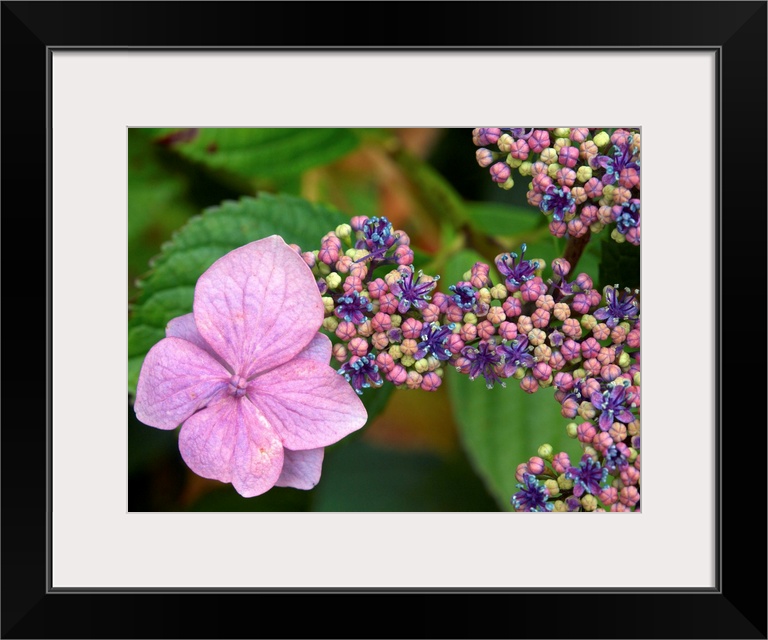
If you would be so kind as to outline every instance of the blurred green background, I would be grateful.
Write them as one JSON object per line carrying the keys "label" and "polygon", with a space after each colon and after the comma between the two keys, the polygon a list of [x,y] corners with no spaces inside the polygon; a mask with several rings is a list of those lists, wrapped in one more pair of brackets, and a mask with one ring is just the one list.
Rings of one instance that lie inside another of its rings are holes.
{"label": "blurred green background", "polygon": [[[501,190],[477,164],[470,129],[128,129],[129,164],[129,338],[128,455],[130,511],[510,511],[509,498],[516,490],[514,472],[544,441],[577,457],[579,446],[565,436],[565,422],[549,388],[529,397],[513,384],[488,391],[481,380],[471,382],[450,369],[439,391],[369,390],[363,395],[371,418],[364,428],[327,449],[321,480],[311,492],[279,487],[255,498],[242,498],[230,485],[198,477],[185,466],[177,449],[178,432],[160,431],[137,422],[132,409],[132,393],[143,355],[161,336],[166,321],[182,307],[196,278],[212,260],[237,246],[276,231],[294,243],[284,210],[290,202],[290,219],[316,240],[313,246],[302,243],[302,250],[318,249],[321,235],[353,215],[384,216],[410,236],[416,253],[415,269],[441,275],[441,290],[461,278],[477,259],[490,262],[495,254],[528,245],[527,257],[550,261],[561,254],[564,243],[548,234],[546,217],[525,202],[526,185],[521,182],[509,191]],[[222,210],[232,224],[224,245],[203,211],[227,203]],[[601,244],[592,241],[577,267],[597,279]],[[210,231],[211,243],[197,249],[195,261],[179,260],[179,249],[194,233],[198,240]],[[238,205],[242,196],[260,197],[265,209]],[[327,228],[320,226],[326,218],[337,221]]]}

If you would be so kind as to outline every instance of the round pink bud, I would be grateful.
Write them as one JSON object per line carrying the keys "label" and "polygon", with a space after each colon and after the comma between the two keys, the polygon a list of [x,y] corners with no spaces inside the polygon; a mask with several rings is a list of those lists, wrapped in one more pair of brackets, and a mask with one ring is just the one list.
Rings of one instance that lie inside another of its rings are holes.
{"label": "round pink bud", "polygon": [[531,345],[536,346],[543,345],[546,340],[547,336],[546,332],[541,329],[537,328],[533,328],[528,332],[527,337]]}
{"label": "round pink bud", "polygon": [[[565,187],[572,187],[576,180],[576,172],[568,168],[561,168],[556,171],[555,178],[558,184]],[[580,204],[575,194],[571,193],[572,197],[576,200],[576,204]]]}
{"label": "round pink bud", "polygon": [[574,296],[571,305],[574,311],[581,314],[588,314],[590,310],[589,297],[583,293],[579,293]]}
{"label": "round pink bud", "polygon": [[388,314],[392,314],[396,313],[399,304],[398,300],[394,294],[390,293],[386,293],[379,297],[379,308],[381,312]]}
{"label": "round pink bud", "polygon": [[636,168],[625,168],[620,171],[618,181],[619,185],[627,189],[632,189],[639,186],[640,182],[640,175]]}
{"label": "round pink bud", "polygon": [[517,328],[516,324],[507,321],[503,321],[499,326],[498,332],[502,339],[507,340],[513,340],[518,336]]}
{"label": "round pink bud", "polygon": [[619,502],[616,503],[611,505],[610,510],[612,512],[629,512],[631,511],[630,507],[627,506]]}
{"label": "round pink bud", "polygon": [[588,138],[589,134],[589,128],[575,128],[570,130],[569,138],[574,142],[578,144],[582,143]]}
{"label": "round pink bud", "polygon": [[489,149],[485,148],[480,148],[476,150],[476,160],[479,166],[484,168],[489,166],[494,162],[493,153]]}
{"label": "round pink bud", "polygon": [[585,359],[590,358],[596,357],[600,351],[601,347],[600,343],[596,340],[591,337],[581,343],[581,349],[582,355]]}
{"label": "round pink bud", "polygon": [[351,218],[350,225],[355,232],[362,231],[366,222],[370,219],[366,216],[356,216]]}
{"label": "round pink bud", "polygon": [[576,204],[580,205],[587,201],[586,193],[582,187],[577,186],[571,189],[571,194]]}
{"label": "round pink bud", "polygon": [[300,254],[304,261],[310,268],[315,266],[316,261],[315,256],[313,252],[304,252]]}
{"label": "round pink bud", "polygon": [[388,331],[392,328],[392,324],[390,315],[383,312],[378,312],[372,317],[371,322],[372,328],[377,332],[384,332]]}
{"label": "round pink bud", "polygon": [[520,384],[521,389],[527,393],[532,394],[536,392],[539,388],[539,384],[537,380],[531,375],[526,375],[521,379]]}
{"label": "round pink bud", "polygon": [[418,350],[418,342],[414,339],[404,339],[401,344],[400,347],[402,354],[407,355],[411,355],[415,354]]}
{"label": "round pink bud", "polygon": [[625,235],[625,239],[631,244],[635,246],[639,246],[640,242],[640,227],[630,227]]}
{"label": "round pink bud", "polygon": [[340,362],[345,362],[347,355],[347,350],[345,346],[340,343],[335,343],[332,348],[332,354],[335,359]]}
{"label": "round pink bud", "polygon": [[598,361],[603,365],[608,365],[614,362],[616,357],[615,348],[611,347],[602,347],[599,352],[597,356]]}
{"label": "round pink bud", "polygon": [[421,385],[421,389],[425,391],[434,391],[441,386],[442,380],[436,373],[432,372],[424,373]]}
{"label": "round pink bud", "polygon": [[471,367],[472,362],[467,358],[463,356],[458,356],[452,362],[456,368],[458,372],[465,374],[469,372]]}
{"label": "round pink bud", "polygon": [[619,146],[628,144],[629,138],[631,136],[630,132],[624,129],[618,129],[611,135],[610,140],[613,145],[617,145]]}
{"label": "round pink bud", "polygon": [[614,344],[622,344],[626,340],[628,333],[625,327],[618,325],[610,333],[610,337]]}
{"label": "round pink bud", "polygon": [[579,155],[579,149],[572,146],[564,146],[559,150],[558,163],[571,169],[578,163]]}
{"label": "round pink bud", "polygon": [[349,342],[349,350],[354,356],[361,357],[366,355],[368,351],[368,343],[366,339],[359,337],[354,337]]}
{"label": "round pink bud", "polygon": [[374,331],[371,325],[370,319],[366,319],[364,322],[357,326],[357,332],[359,336],[367,337],[371,336],[374,332]]}
{"label": "round pink bud", "polygon": [[539,475],[543,473],[546,467],[545,462],[542,458],[537,456],[532,456],[527,463],[529,473],[535,475]]}
{"label": "round pink bud", "polygon": [[608,338],[611,331],[609,327],[604,323],[599,323],[593,327],[592,332],[593,335],[596,340],[604,340]]}
{"label": "round pink bud", "polygon": [[559,474],[566,473],[571,466],[569,455],[565,452],[560,452],[555,454],[552,461],[552,467],[555,472]]}
{"label": "round pink bud", "polygon": [[521,139],[517,139],[510,146],[509,154],[513,158],[524,161],[528,158],[530,149],[526,141]]}
{"label": "round pink bud", "polygon": [[580,325],[579,321],[574,318],[568,318],[563,322],[562,329],[563,333],[570,338],[575,339],[579,339],[582,335],[582,329]]}
{"label": "round pink bud", "polygon": [[575,417],[578,413],[578,408],[579,404],[577,400],[571,397],[572,398],[567,398],[562,402],[561,415],[566,418],[570,419]]}
{"label": "round pink bud", "polygon": [[640,500],[640,494],[635,486],[628,486],[622,488],[619,493],[619,499],[620,503],[628,507],[632,507],[636,505]]}
{"label": "round pink bud", "polygon": [[511,175],[511,170],[509,166],[504,162],[498,162],[489,167],[491,168],[489,170],[492,180],[497,183],[504,183]]}
{"label": "round pink bud", "polygon": [[546,285],[538,279],[534,279],[523,282],[520,288],[520,293],[523,301],[530,302],[534,302],[538,297],[546,292]]}
{"label": "round pink bud", "polygon": [[530,169],[531,176],[535,176],[541,174],[547,174],[548,170],[548,165],[541,161],[537,161],[531,165],[531,171]]}
{"label": "round pink bud", "polygon": [[362,280],[358,277],[349,275],[343,282],[343,287],[344,293],[349,294],[353,291],[362,292],[363,288]]}
{"label": "round pink bud", "polygon": [[452,354],[458,354],[465,347],[465,343],[458,334],[451,334],[447,339],[445,344],[446,346]]}
{"label": "round pink bud", "polygon": [[587,205],[580,210],[579,219],[584,225],[588,226],[592,224],[597,221],[598,209],[593,205]]}
{"label": "round pink bud", "polygon": [[376,363],[381,371],[385,374],[391,372],[395,365],[394,358],[393,360],[392,356],[385,352],[380,352],[376,357]]}
{"label": "round pink bud", "polygon": [[423,379],[422,375],[416,371],[411,370],[407,373],[406,386],[410,389],[416,389],[420,388],[422,383]]}
{"label": "round pink bud", "polygon": [[477,335],[483,340],[487,340],[491,338],[495,333],[495,329],[492,323],[487,320],[484,320],[477,324]]}
{"label": "round pink bud", "polygon": [[602,454],[604,455],[606,451],[614,442],[609,433],[605,432],[600,432],[595,435],[592,442],[593,447]]}
{"label": "round pink bud", "polygon": [[401,365],[395,364],[390,371],[386,374],[386,378],[390,381],[397,386],[401,385],[405,383],[407,378],[407,372],[405,368]]}
{"label": "round pink bud", "polygon": [[528,204],[529,204],[535,207],[539,206],[543,199],[543,194],[535,191],[536,190],[529,190],[526,194]]}
{"label": "round pink bud", "polygon": [[[552,350],[548,345],[544,344],[542,340],[536,347],[533,352],[534,358],[538,361],[548,361],[552,354]],[[544,339],[546,338],[546,334],[543,332],[539,332],[544,334]]]}
{"label": "round pink bud", "polygon": [[532,370],[533,376],[537,379],[543,381],[548,380],[552,373],[552,369],[547,363],[543,362],[539,362],[534,365]]}
{"label": "round pink bud", "polygon": [[540,296],[536,299],[535,304],[538,309],[542,309],[548,311],[552,311],[555,305],[554,298],[550,295],[546,294]]}
{"label": "round pink bud", "polygon": [[559,321],[564,321],[570,317],[571,311],[570,307],[565,303],[560,302],[555,304],[553,308],[553,314]]}
{"label": "round pink bud", "polygon": [[384,294],[388,292],[388,286],[385,281],[381,278],[377,278],[368,284],[367,288],[370,299],[378,299]]}
{"label": "round pink bud", "polygon": [[[632,198],[632,194],[630,190],[624,187],[619,187],[614,190],[613,196],[613,200],[616,205],[620,205],[627,202]],[[616,212],[614,210],[614,216],[616,216]]]}
{"label": "round pink bud", "polygon": [[454,304],[449,304],[449,305],[445,312],[445,318],[448,323],[458,323],[463,322],[464,312],[458,305]]}
{"label": "round pink bud", "polygon": [[502,305],[502,308],[507,318],[513,318],[520,315],[522,308],[522,304],[520,299],[512,296],[509,296]]}
{"label": "round pink bud", "polygon": [[343,341],[347,342],[353,338],[357,335],[357,330],[354,323],[346,321],[341,321],[338,325],[335,332],[336,336]]}
{"label": "round pink bud", "polygon": [[639,482],[640,478],[640,471],[633,466],[629,466],[624,469],[620,471],[619,477],[625,486],[630,486],[635,485]]}
{"label": "round pink bud", "polygon": [[465,323],[467,324],[462,325],[459,335],[462,340],[466,343],[476,339],[478,334],[477,330],[477,326],[469,323]]}
{"label": "round pink bud", "polygon": [[577,430],[577,437],[580,442],[587,444],[591,443],[597,433],[595,426],[589,422],[585,422],[578,425]]}
{"label": "round pink bud", "polygon": [[532,182],[533,190],[539,193],[543,194],[553,183],[552,179],[545,173],[534,175]]}
{"label": "round pink bud", "polygon": [[318,258],[324,263],[329,266],[334,264],[338,260],[339,256],[339,248],[332,244],[324,244],[321,248],[318,253]]}
{"label": "round pink bud", "polygon": [[614,380],[618,378],[622,373],[621,369],[618,365],[614,364],[608,364],[610,365],[603,366],[600,370],[600,374],[604,380],[609,382]]}
{"label": "round pink bud", "polygon": [[584,189],[586,194],[589,199],[598,199],[602,197],[603,187],[601,180],[597,178],[593,177],[588,180],[584,185]]}
{"label": "round pink bud", "polygon": [[532,314],[531,318],[533,326],[537,328],[543,329],[549,325],[550,317],[550,313],[546,309],[542,308],[537,308]]}
{"label": "round pink bud", "polygon": [[479,127],[472,130],[472,138],[476,145],[482,146],[490,144],[495,144],[498,140],[501,134],[501,129],[496,127]]}
{"label": "round pink bud", "polygon": [[287,245],[297,253],[301,255],[302,252],[300,246],[294,243],[291,243]]}
{"label": "round pink bud", "polygon": [[506,316],[501,306],[492,306],[489,310],[487,316],[487,320],[493,324],[498,325],[506,320]]}
{"label": "round pink bud", "polygon": [[574,388],[575,382],[573,377],[570,373],[564,372],[560,372],[555,375],[554,380],[554,384],[557,389],[563,391],[569,391]]}
{"label": "round pink bud", "polygon": [[631,348],[640,348],[640,329],[634,329],[628,333],[626,339],[627,345]]}
{"label": "round pink bud", "polygon": [[579,218],[574,218],[567,223],[567,231],[571,236],[576,238],[584,236],[589,230],[589,227],[582,222]]}
{"label": "round pink bud", "polygon": [[423,321],[428,324],[439,320],[440,313],[440,309],[434,304],[430,303],[425,306],[421,311]]}
{"label": "round pink bud", "polygon": [[592,376],[598,376],[601,370],[601,366],[596,358],[588,358],[582,363],[582,367],[586,372]]}
{"label": "round pink bud", "polygon": [[383,332],[377,332],[371,337],[371,341],[374,348],[378,350],[382,350],[386,348],[389,344],[389,340],[387,334]]}
{"label": "round pink bud", "polygon": [[621,442],[626,439],[627,435],[627,426],[619,422],[614,422],[610,428],[608,432],[611,436],[614,442]]}
{"label": "round pink bud", "polygon": [[410,237],[405,231],[401,230],[395,230],[394,235],[396,239],[396,245],[403,245],[407,246],[410,245]]}
{"label": "round pink bud", "polygon": [[530,473],[527,463],[520,463],[516,469],[515,477],[519,482],[523,482],[523,477],[525,473]]}
{"label": "round pink bud", "polygon": [[451,301],[450,297],[445,294],[441,292],[436,292],[432,297],[432,303],[437,306],[441,313],[445,313]]}
{"label": "round pink bud", "polygon": [[550,222],[548,226],[550,233],[554,236],[560,238],[564,237],[567,233],[568,229],[567,227],[567,223],[563,220],[558,221],[553,219]]}
{"label": "round pink bud", "polygon": [[414,255],[409,246],[401,245],[397,247],[394,253],[394,257],[396,262],[399,266],[405,266],[413,264]]}
{"label": "round pink bud", "polygon": [[566,366],[567,362],[562,354],[558,351],[553,351],[550,357],[548,362],[554,371],[559,371]]}
{"label": "round pink bud", "polygon": [[611,505],[615,504],[618,500],[618,491],[616,487],[608,487],[602,488],[598,495],[598,499],[605,505]]}
{"label": "round pink bud", "polygon": [[570,362],[576,360],[581,357],[581,348],[579,343],[574,340],[569,339],[564,342],[561,348],[561,352],[565,359]]}
{"label": "round pink bud", "polygon": [[522,315],[518,317],[517,325],[518,333],[527,335],[533,328],[533,322],[529,316]]}
{"label": "round pink bud", "polygon": [[580,143],[579,146],[579,156],[582,161],[588,162],[592,157],[596,157],[599,153],[599,149],[596,144],[596,143],[591,140],[587,140]]}
{"label": "round pink bud", "polygon": [[600,206],[598,210],[598,221],[602,223],[607,225],[614,221],[613,216],[612,207],[606,206]]}
{"label": "round pink bud", "polygon": [[344,274],[348,274],[350,271],[350,269],[354,263],[352,258],[346,255],[342,255],[335,264],[335,268],[338,273]]}
{"label": "round pink bud", "polygon": [[550,137],[548,132],[544,129],[535,129],[531,134],[527,140],[530,150],[534,153],[541,153],[546,148],[550,146]]}

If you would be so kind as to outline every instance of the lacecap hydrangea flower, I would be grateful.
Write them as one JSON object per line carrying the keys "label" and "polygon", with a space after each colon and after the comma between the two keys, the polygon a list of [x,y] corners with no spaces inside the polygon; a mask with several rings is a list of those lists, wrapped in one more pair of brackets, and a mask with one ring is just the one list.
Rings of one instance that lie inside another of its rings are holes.
{"label": "lacecap hydrangea flower", "polygon": [[139,376],[134,407],[137,419],[150,426],[171,431],[181,424],[179,447],[183,460],[198,475],[230,484],[245,498],[259,495],[278,485],[310,490],[319,481],[325,448],[365,425],[367,410],[351,386],[329,365],[332,349],[329,338],[319,333],[325,310],[312,272],[301,256],[276,235],[242,246],[219,259],[199,278],[194,291],[193,313],[173,319],[167,326],[166,336],[148,352]]}

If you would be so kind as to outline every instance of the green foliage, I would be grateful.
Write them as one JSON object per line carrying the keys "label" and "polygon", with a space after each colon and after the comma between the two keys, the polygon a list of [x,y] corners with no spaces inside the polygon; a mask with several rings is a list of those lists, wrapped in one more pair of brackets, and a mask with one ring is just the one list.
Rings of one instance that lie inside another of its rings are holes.
{"label": "green foliage", "polygon": [[308,169],[334,161],[351,151],[359,144],[360,138],[355,130],[342,128],[202,128],[166,132],[160,139],[186,159],[202,164],[211,169],[232,173],[248,179],[263,178],[283,178],[297,175]]}
{"label": "green foliage", "polygon": [[599,281],[601,286],[618,284],[621,288],[626,287],[633,289],[640,287],[640,247],[627,242],[618,243],[609,238],[604,238],[601,243],[602,251],[602,257],[599,268]]}
{"label": "green foliage", "polygon": [[140,367],[149,348],[163,337],[166,323],[173,318],[191,312],[194,286],[200,275],[217,259],[226,253],[247,243],[278,233],[289,243],[295,243],[309,251],[319,247],[321,237],[346,219],[344,215],[323,205],[316,205],[296,197],[261,194],[256,198],[245,197],[236,202],[225,202],[221,206],[208,209],[203,214],[192,219],[166,244],[148,276],[140,283],[141,293],[131,312],[128,341],[129,361],[129,393],[134,393]]}

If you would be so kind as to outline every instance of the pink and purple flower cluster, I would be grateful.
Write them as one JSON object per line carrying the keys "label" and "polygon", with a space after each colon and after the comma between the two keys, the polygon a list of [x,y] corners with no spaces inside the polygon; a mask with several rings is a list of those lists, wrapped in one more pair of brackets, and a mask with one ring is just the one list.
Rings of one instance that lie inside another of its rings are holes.
{"label": "pink and purple flower cluster", "polygon": [[515,168],[522,177],[530,178],[527,194],[528,203],[537,207],[550,219],[549,228],[554,236],[578,238],[611,227],[611,237],[616,241],[640,245],[640,134],[637,128],[622,128],[611,130],[600,128],[534,128],[482,127],[473,129],[472,137],[477,149],[475,158],[481,167],[488,168],[492,180],[505,190],[514,187],[512,172]]}

